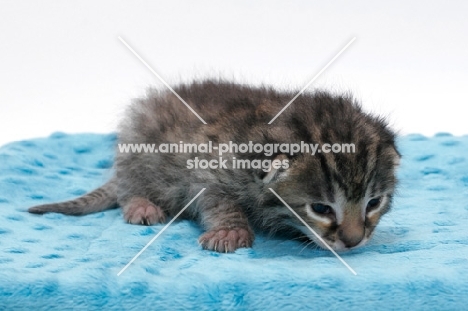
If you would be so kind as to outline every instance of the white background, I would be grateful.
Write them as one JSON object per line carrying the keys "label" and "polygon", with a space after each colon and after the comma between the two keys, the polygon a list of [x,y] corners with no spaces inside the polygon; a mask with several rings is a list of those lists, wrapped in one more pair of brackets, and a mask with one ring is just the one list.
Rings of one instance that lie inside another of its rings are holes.
{"label": "white background", "polygon": [[403,134],[416,132],[428,135],[443,131],[458,135],[467,134],[468,38],[468,2],[463,1],[261,1],[23,1],[0,1],[0,145],[11,141],[46,136],[55,131],[74,132],[110,132],[114,130],[124,108],[131,99],[143,95],[148,86],[164,87],[117,38],[121,36],[171,85],[197,77],[218,76],[236,78],[238,82],[301,88],[354,36],[357,40],[312,86],[338,91],[352,91],[363,103],[365,109],[388,116],[394,128]]}

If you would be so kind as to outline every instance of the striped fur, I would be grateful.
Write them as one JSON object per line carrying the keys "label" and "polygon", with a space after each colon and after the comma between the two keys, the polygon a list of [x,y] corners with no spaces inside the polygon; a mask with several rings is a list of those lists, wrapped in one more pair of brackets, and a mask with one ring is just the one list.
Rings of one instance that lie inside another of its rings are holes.
{"label": "striped fur", "polygon": [[[280,233],[293,236],[303,235],[321,244],[287,209],[268,189],[273,188],[333,249],[341,250],[363,245],[370,237],[381,217],[389,210],[397,182],[395,172],[400,155],[395,146],[395,134],[388,126],[384,119],[364,112],[350,94],[336,95],[325,92],[303,93],[271,125],[267,124],[296,93],[279,91],[266,87],[256,87],[212,80],[177,86],[175,90],[207,122],[206,126],[172,94],[164,91],[150,91],[145,98],[135,100],[129,107],[119,129],[119,143],[204,143],[251,142],[263,144],[280,143],[355,143],[357,153],[328,153],[288,155],[279,152],[269,156],[262,154],[224,154],[225,159],[234,157],[245,160],[287,159],[290,167],[267,173],[260,169],[221,169],[217,170],[187,169],[187,160],[197,157],[209,160],[218,159],[218,154],[117,153],[114,167],[116,173],[113,181],[82,197],[68,202],[38,206],[30,209],[32,213],[56,212],[79,215],[102,210],[118,204],[123,208],[125,220],[130,223],[148,225],[164,221],[166,216],[175,216],[202,188],[206,188],[202,195],[183,213],[181,217],[197,220],[206,231],[199,239],[203,247],[222,252],[231,252],[238,248],[251,246],[254,240],[253,227],[272,233]],[[317,203],[330,207],[330,213],[324,214],[316,213]],[[379,201],[375,206],[369,208],[370,203]]]}
{"label": "striped fur", "polygon": [[35,214],[43,214],[49,212],[55,212],[65,214],[78,216],[98,212],[117,207],[117,185],[115,180],[111,180],[104,185],[84,195],[73,200],[57,203],[40,205],[29,208],[28,211]]}

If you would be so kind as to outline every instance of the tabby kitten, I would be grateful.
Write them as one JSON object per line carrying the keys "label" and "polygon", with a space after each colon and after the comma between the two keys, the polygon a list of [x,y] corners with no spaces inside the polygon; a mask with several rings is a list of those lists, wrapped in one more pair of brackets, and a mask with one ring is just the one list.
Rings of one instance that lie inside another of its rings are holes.
{"label": "tabby kitten", "polygon": [[[36,206],[29,209],[31,213],[57,212],[72,215],[82,215],[118,206],[122,207],[125,220],[132,224],[150,225],[165,222],[167,216],[172,217],[204,188],[207,188],[180,216],[198,221],[205,231],[198,239],[203,248],[220,252],[232,252],[241,247],[251,247],[254,240],[253,227],[272,233],[279,232],[308,237],[323,247],[320,242],[284,205],[269,189],[270,187],[335,250],[344,250],[363,245],[368,241],[381,217],[389,210],[396,185],[395,172],[400,156],[395,146],[395,135],[382,118],[366,114],[351,96],[330,94],[325,92],[303,93],[270,126],[269,122],[296,93],[278,91],[268,87],[256,87],[236,84],[223,81],[206,80],[176,87],[175,91],[207,122],[206,126],[170,92],[150,91],[145,98],[135,100],[129,107],[118,131],[118,144],[206,143],[210,141],[214,144],[229,143],[289,144],[303,142],[323,145],[327,143],[354,143],[355,153],[318,152],[314,155],[307,153],[292,154],[276,150],[275,154],[230,152],[223,155],[227,161],[227,168],[212,169],[188,168],[192,159],[219,160],[219,153],[167,153],[121,152],[116,148],[115,175],[105,185],[78,198],[67,202]],[[270,165],[267,170],[262,168],[234,169],[231,164],[233,158],[240,160],[277,160],[286,165]]]}

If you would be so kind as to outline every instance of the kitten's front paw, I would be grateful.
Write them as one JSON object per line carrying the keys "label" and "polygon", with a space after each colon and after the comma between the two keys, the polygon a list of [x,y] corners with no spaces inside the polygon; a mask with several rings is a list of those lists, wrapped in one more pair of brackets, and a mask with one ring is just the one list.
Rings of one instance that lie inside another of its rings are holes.
{"label": "kitten's front paw", "polygon": [[204,249],[217,251],[218,252],[226,252],[224,253],[233,252],[239,248],[247,247],[251,247],[254,239],[254,235],[250,228],[217,228],[209,231],[200,236],[199,242]]}
{"label": "kitten's front paw", "polygon": [[124,209],[124,218],[127,222],[132,224],[151,225],[157,223],[165,223],[165,215],[161,208],[155,205],[148,200],[144,198],[132,198]]}

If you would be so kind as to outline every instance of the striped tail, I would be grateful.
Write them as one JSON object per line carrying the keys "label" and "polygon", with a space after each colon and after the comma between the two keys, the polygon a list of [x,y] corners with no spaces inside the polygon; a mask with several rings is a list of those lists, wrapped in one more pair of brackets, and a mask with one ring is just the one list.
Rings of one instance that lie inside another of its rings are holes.
{"label": "striped tail", "polygon": [[112,208],[117,207],[117,186],[115,180],[113,179],[102,186],[82,196],[72,200],[63,202],[35,206],[28,209],[28,212],[36,214],[42,214],[50,212],[60,213],[68,215],[83,215],[101,211]]}

